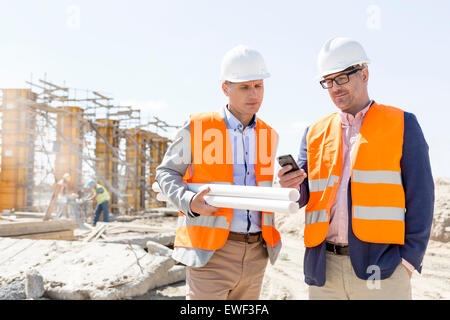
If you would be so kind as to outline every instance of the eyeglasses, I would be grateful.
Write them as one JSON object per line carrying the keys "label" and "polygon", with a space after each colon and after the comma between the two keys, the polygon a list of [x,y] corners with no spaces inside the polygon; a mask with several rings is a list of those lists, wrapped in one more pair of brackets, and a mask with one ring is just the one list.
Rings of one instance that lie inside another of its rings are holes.
{"label": "eyeglasses", "polygon": [[333,87],[333,82],[334,82],[338,85],[342,85],[349,82],[349,76],[363,69],[355,69],[351,71],[350,72],[341,74],[333,78],[331,78],[325,79],[320,81],[321,86],[325,89],[328,89]]}

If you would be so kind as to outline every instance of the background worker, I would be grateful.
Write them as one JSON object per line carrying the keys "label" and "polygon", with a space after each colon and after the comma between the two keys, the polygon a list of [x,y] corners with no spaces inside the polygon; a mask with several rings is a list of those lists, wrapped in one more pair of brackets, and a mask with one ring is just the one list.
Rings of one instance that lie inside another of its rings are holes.
{"label": "background worker", "polygon": [[110,195],[105,187],[93,180],[92,180],[86,185],[90,190],[91,194],[87,198],[86,200],[91,200],[95,198],[97,204],[94,216],[93,227],[100,220],[100,215],[103,211],[103,222],[109,222],[109,205]]}
{"label": "background worker", "polygon": [[[257,51],[244,46],[237,46],[229,51],[224,57],[222,63],[222,89],[229,102],[217,112],[207,112],[190,116],[189,120],[179,132],[165,155],[161,165],[157,168],[156,179],[163,193],[180,211],[174,249],[173,258],[187,266],[186,279],[187,299],[258,299],[268,258],[274,263],[281,248],[280,234],[274,227],[274,213],[226,208],[217,208],[207,204],[204,198],[210,189],[197,193],[187,190],[187,183],[221,183],[250,186],[271,186],[273,179],[273,168],[277,139],[277,133],[256,116],[262,103],[264,91],[264,79],[269,77],[262,55]],[[261,153],[267,155],[268,159],[261,160]]]}
{"label": "background worker", "polygon": [[71,182],[71,177],[70,173],[64,173],[63,177],[57,182],[55,188],[54,195],[51,202],[55,201],[56,205],[56,217],[59,218],[63,215],[67,216],[70,214],[66,211],[73,211],[72,206],[68,205],[68,201],[77,199],[79,194],[75,193],[75,189]]}
{"label": "background worker", "polygon": [[335,38],[328,41],[321,49],[318,61],[320,83],[327,92],[339,111],[319,120],[307,129],[302,140],[298,162],[301,169],[286,175],[289,166],[278,171],[281,187],[299,187],[301,194],[300,207],[306,204],[304,238],[305,244],[304,271],[310,299],[411,299],[411,287],[410,278],[414,269],[421,273],[423,259],[431,231],[434,201],[434,185],[428,153],[428,146],[415,116],[398,108],[381,104],[369,98],[368,91],[369,71],[367,65],[369,61],[363,48],[359,43],[347,38]]}

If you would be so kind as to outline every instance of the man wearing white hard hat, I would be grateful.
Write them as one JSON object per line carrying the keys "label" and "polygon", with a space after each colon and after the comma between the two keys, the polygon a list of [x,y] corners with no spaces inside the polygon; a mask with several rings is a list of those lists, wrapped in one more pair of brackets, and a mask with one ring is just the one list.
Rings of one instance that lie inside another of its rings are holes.
{"label": "man wearing white hard hat", "polygon": [[269,75],[262,55],[256,50],[240,45],[227,52],[222,61],[221,87],[229,103],[217,112],[206,112],[192,115],[177,135],[174,141],[168,149],[161,164],[157,169],[156,178],[163,194],[180,210],[177,230],[172,257],[187,266],[186,279],[187,299],[258,299],[266,266],[269,259],[274,264],[281,247],[280,233],[274,227],[274,213],[213,207],[205,201],[204,196],[209,192],[209,188],[198,193],[188,190],[187,184],[218,183],[251,186],[271,186],[273,180],[274,160],[278,134],[269,126],[256,116],[262,103],[264,91],[264,81]]}
{"label": "man wearing white hard hat", "polygon": [[434,186],[428,152],[428,147],[415,115],[401,109],[376,102],[369,98],[368,89],[369,72],[368,67],[369,61],[361,44],[348,38],[333,38],[324,45],[319,54],[318,64],[320,84],[327,92],[339,111],[321,119],[306,129],[301,145],[298,163],[304,172],[285,173],[290,168],[284,168],[278,171],[281,186],[301,188],[300,207],[306,205],[304,239],[305,245],[304,272],[310,299],[411,299],[411,277],[414,270],[421,272],[422,262],[430,235],[434,203]]}

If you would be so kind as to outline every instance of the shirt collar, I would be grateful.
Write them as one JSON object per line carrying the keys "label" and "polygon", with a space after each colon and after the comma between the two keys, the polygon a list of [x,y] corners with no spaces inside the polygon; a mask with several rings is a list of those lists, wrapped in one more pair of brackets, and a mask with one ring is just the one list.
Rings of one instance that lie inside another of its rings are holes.
{"label": "shirt collar", "polygon": [[[225,120],[229,129],[238,129],[243,130],[244,128],[243,124],[228,110],[228,105],[222,108],[224,109]],[[256,115],[254,115],[248,127],[252,129],[255,127],[256,123]]]}
{"label": "shirt collar", "polygon": [[342,125],[347,126],[351,126],[361,121],[363,121],[362,120],[369,109],[370,107],[374,102],[372,99],[365,108],[360,111],[354,116],[352,114],[340,111],[339,111],[341,118]]}

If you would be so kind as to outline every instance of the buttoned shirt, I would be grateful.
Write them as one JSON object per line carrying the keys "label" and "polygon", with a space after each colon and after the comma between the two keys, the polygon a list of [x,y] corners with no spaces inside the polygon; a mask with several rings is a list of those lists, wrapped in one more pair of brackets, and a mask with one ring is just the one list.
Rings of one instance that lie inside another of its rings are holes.
{"label": "buttoned shirt", "polygon": [[[233,185],[256,186],[255,163],[256,137],[255,129],[256,123],[256,116],[254,116],[249,125],[245,127],[229,110],[228,107],[224,107],[225,119],[228,131],[230,137],[233,157]],[[235,232],[250,233],[261,231],[261,212],[257,211],[247,210],[233,209],[233,217],[230,230]]]}
{"label": "buttoned shirt", "polygon": [[348,185],[351,174],[351,157],[364,117],[373,101],[371,101],[368,105],[354,116],[351,114],[340,111],[341,123],[342,123],[343,157],[343,164],[341,178],[335,200],[330,213],[330,223],[326,240],[337,244],[348,245]]}

